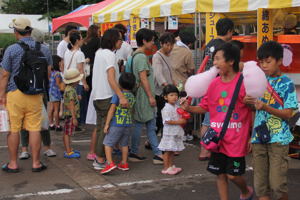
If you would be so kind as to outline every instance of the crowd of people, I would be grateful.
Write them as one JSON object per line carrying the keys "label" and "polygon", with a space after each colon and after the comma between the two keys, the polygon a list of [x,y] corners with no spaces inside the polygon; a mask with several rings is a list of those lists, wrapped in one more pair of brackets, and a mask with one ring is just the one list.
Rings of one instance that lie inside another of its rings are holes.
{"label": "crowd of people", "polygon": [[[267,91],[261,98],[257,99],[247,95],[243,80],[243,64],[240,60],[244,46],[238,41],[232,41],[234,23],[228,18],[220,19],[216,25],[218,37],[207,44],[204,54],[210,58],[204,70],[208,70],[213,66],[217,67],[219,74],[209,85],[207,92],[198,105],[190,105],[184,86],[188,78],[196,72],[191,49],[196,40],[195,35],[187,31],[180,31],[176,38],[173,33],[167,32],[160,35],[158,49],[150,60],[146,53],[152,51],[156,36],[154,31],[142,27],[135,35],[138,48],[134,51],[125,40],[126,27],[120,23],[107,30],[100,38],[98,26],[92,25],[88,30],[84,39],[75,26],[66,26],[65,37],[57,47],[57,55],[52,56],[48,47],[36,38],[32,38],[34,30],[27,18],[17,18],[11,24],[17,39],[34,48],[37,42],[41,43],[40,48],[48,64],[49,89],[44,93],[32,95],[22,93],[15,83],[14,78],[18,73],[24,51],[17,42],[6,49],[1,65],[0,94],[0,104],[6,106],[9,114],[10,128],[7,139],[10,162],[2,166],[2,170],[11,173],[19,172],[17,157],[21,131],[22,151],[19,159],[29,159],[28,140],[31,148],[32,172],[40,172],[48,168],[40,160],[41,138],[46,149],[45,154],[50,157],[57,155],[51,148],[50,131],[62,132],[65,151],[63,156],[69,159],[82,157],[80,151],[72,148],[71,137],[75,131],[82,131],[82,124],[94,124],[95,128],[91,134],[90,150],[86,157],[101,174],[107,174],[117,168],[124,171],[129,170],[128,161],[139,162],[146,160],[139,152],[142,131],[144,126],[148,140],[145,145],[153,151],[153,164],[163,164],[161,174],[172,175],[180,173],[183,169],[174,165],[174,156],[184,150],[184,139],[192,138],[190,113],[205,114],[201,131],[201,136],[211,133],[224,131],[223,123],[229,110],[233,111],[228,125],[225,129],[226,135],[220,140],[218,152],[210,152],[202,146],[199,161],[209,160],[207,170],[215,175],[220,199],[224,200],[228,199],[228,180],[232,181],[241,191],[240,199],[251,200],[255,191],[260,200],[270,199],[272,195],[277,199],[288,200],[287,181],[288,162],[286,158],[288,154],[288,145],[293,139],[287,121],[299,107],[293,82],[279,71],[283,56],[283,49],[279,43],[271,41],[265,43],[256,51],[260,67],[265,73],[273,92]],[[254,188],[248,185],[243,177],[246,165],[245,156],[252,150],[254,171]],[[49,127],[42,127],[43,110],[47,105]],[[121,152],[122,159],[118,164],[114,162],[112,154]],[[282,99],[281,103],[276,101],[275,95]],[[59,124],[62,117],[65,124]],[[162,135],[159,142],[158,132]]]}

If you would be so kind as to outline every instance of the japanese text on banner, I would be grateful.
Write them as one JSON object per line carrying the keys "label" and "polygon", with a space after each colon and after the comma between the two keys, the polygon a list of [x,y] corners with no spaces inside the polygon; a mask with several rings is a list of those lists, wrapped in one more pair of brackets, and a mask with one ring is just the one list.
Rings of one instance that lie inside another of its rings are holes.
{"label": "japanese text on banner", "polygon": [[211,40],[216,38],[217,37],[216,24],[219,19],[224,17],[224,15],[217,13],[206,13],[206,44]]}
{"label": "japanese text on banner", "polygon": [[257,24],[257,48],[259,48],[263,43],[268,41],[273,40],[273,30],[272,15],[271,11],[267,9],[259,8],[257,12]]}

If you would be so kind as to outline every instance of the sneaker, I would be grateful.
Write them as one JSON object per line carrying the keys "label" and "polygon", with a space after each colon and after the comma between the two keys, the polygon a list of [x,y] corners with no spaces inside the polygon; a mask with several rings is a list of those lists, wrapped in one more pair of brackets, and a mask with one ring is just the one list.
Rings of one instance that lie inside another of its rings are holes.
{"label": "sneaker", "polygon": [[68,159],[73,158],[80,158],[80,154],[73,151],[69,152],[71,153],[64,152],[64,158],[70,158]]}
{"label": "sneaker", "polygon": [[27,152],[21,152],[20,156],[19,157],[20,160],[25,160],[30,158],[30,154]]}
{"label": "sneaker", "polygon": [[194,138],[193,135],[187,135],[186,138],[187,141],[193,141]]}
{"label": "sneaker", "polygon": [[94,153],[88,153],[86,158],[88,159],[86,160],[93,161],[96,159],[96,154]]}
{"label": "sneaker", "polygon": [[153,164],[158,165],[164,164],[163,163],[163,159],[156,155],[153,157]]}
{"label": "sneaker", "polygon": [[72,149],[73,152],[80,154],[80,151],[78,150]]}
{"label": "sneaker", "polygon": [[63,130],[62,127],[63,126],[56,126],[55,131],[57,132],[61,132]]}
{"label": "sneaker", "polygon": [[53,125],[49,125],[49,130],[53,131],[54,129],[55,131],[55,126]]}
{"label": "sneaker", "polygon": [[131,153],[130,153],[128,157],[129,161],[134,162],[141,162],[145,160],[147,158],[145,157],[141,157],[135,154]]}
{"label": "sneaker", "polygon": [[117,168],[117,167],[113,162],[111,163],[106,165],[104,169],[101,170],[101,174],[106,174]]}
{"label": "sneaker", "polygon": [[96,158],[93,163],[93,166],[95,170],[100,170],[105,168],[106,164],[105,160],[103,163],[98,162]]}
{"label": "sneaker", "polygon": [[122,164],[124,163],[119,163],[118,165],[118,169],[125,171],[129,170],[129,166],[128,163]]}
{"label": "sneaker", "polygon": [[55,157],[56,155],[56,154],[52,149],[48,149],[48,150],[44,152],[44,155],[48,157]]}
{"label": "sneaker", "polygon": [[176,171],[178,172],[176,173],[180,173],[182,170],[182,168],[179,168],[174,165],[171,167]]}
{"label": "sneaker", "polygon": [[169,168],[165,170],[162,170],[161,173],[165,175],[166,175],[169,169]]}

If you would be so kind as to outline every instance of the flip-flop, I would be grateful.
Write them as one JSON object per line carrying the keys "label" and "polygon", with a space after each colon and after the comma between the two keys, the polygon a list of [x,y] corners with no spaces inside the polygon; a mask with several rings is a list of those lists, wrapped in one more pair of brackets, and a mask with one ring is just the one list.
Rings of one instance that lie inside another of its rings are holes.
{"label": "flip-flop", "polygon": [[45,165],[41,162],[40,161],[41,167],[36,168],[32,168],[32,172],[40,172],[48,168],[47,167],[46,165]]}
{"label": "flip-flop", "polygon": [[2,170],[8,173],[17,173],[21,170],[18,169],[20,168],[12,169],[8,167],[9,163],[7,163],[2,166]]}
{"label": "flip-flop", "polygon": [[250,197],[246,198],[242,198],[240,194],[240,200],[252,200],[254,196],[254,191],[252,187],[248,186],[248,189],[251,193]]}

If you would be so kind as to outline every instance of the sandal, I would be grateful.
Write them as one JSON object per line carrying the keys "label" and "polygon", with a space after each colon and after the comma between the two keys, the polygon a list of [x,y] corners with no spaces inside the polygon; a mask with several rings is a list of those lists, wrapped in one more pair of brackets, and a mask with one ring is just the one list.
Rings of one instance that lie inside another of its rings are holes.
{"label": "sandal", "polygon": [[17,173],[21,170],[18,169],[20,168],[12,169],[8,167],[9,163],[7,163],[2,166],[2,170],[8,173]]}
{"label": "sandal", "polygon": [[251,194],[248,198],[242,198],[240,194],[240,200],[252,200],[254,196],[254,191],[252,187],[248,186],[248,189]]}
{"label": "sandal", "polygon": [[45,165],[41,162],[40,161],[41,166],[37,168],[32,168],[32,172],[40,172],[48,168],[47,167],[46,165]]}

